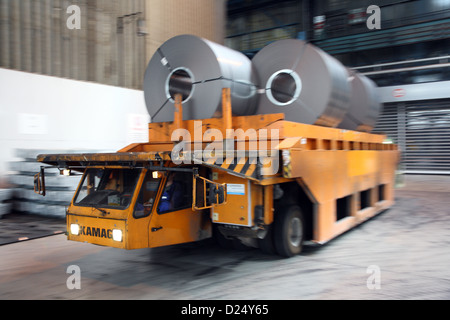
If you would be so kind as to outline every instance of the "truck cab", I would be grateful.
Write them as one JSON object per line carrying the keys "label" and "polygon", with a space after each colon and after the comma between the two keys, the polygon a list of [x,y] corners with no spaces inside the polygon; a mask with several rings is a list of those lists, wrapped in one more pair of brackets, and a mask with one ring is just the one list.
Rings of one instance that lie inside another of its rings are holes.
{"label": "truck cab", "polygon": [[[202,212],[196,212],[192,210],[192,172],[158,171],[144,169],[135,169],[90,167],[86,169],[77,191],[67,213],[67,227],[69,240],[82,241],[86,240],[90,243],[128,249],[134,249],[194,241],[210,236],[211,226],[203,216]],[[191,232],[191,228],[199,232]],[[159,239],[165,239],[163,244]]]}
{"label": "truck cab", "polygon": [[158,171],[143,169],[103,168],[93,167],[86,169],[74,198],[67,212],[67,227],[69,240],[86,241],[96,244],[128,249],[135,249],[147,247],[155,247],[200,240],[211,236],[211,225],[204,212],[192,209],[192,172]]}

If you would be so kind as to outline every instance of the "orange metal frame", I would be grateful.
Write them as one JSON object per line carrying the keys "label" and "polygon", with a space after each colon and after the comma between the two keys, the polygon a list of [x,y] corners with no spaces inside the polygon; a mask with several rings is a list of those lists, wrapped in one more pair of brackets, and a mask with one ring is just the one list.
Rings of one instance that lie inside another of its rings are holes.
{"label": "orange metal frame", "polygon": [[[184,128],[190,133],[193,143],[201,141],[204,145],[213,141],[204,136],[206,130],[212,128],[220,130],[226,139],[232,138],[227,135],[227,129],[257,130],[267,129],[267,136],[257,138],[270,138],[271,129],[278,130],[277,147],[285,157],[289,157],[289,163],[283,165],[283,170],[274,176],[266,176],[259,181],[253,182],[246,192],[252,190],[252,205],[264,205],[265,211],[264,220],[269,225],[273,220],[273,214],[271,198],[273,184],[295,181],[305,190],[314,206],[313,221],[313,241],[323,243],[390,207],[394,204],[394,180],[400,152],[395,144],[383,144],[386,136],[291,122],[284,120],[284,114],[278,114],[232,117],[229,90],[223,90],[222,118],[207,119],[201,120],[201,128],[195,120],[182,121],[180,114],[181,106],[176,107],[177,112],[173,123],[149,123],[150,143],[135,145],[122,150],[129,152],[164,151],[172,147],[171,134],[175,129]],[[213,222],[239,224],[240,220],[244,226],[248,224],[247,218],[240,214],[243,199],[236,200],[231,195],[228,204],[214,211],[220,212],[219,218],[212,216]],[[350,212],[342,219],[337,218],[337,200],[346,197],[350,200]],[[214,169],[219,175],[220,182],[235,183],[237,179],[224,172],[225,166]],[[370,198],[368,207],[361,208],[361,192],[367,192]],[[242,178],[241,184],[248,184]],[[262,188],[253,187],[259,184]],[[246,147],[250,145],[248,138]],[[219,145],[224,142],[216,141]],[[381,188],[383,195],[379,194]]]}

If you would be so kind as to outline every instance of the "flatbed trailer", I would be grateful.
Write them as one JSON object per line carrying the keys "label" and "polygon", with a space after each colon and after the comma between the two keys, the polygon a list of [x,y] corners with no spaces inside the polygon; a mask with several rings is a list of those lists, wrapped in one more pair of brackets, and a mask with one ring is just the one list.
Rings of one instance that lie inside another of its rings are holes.
{"label": "flatbed trailer", "polygon": [[[399,151],[396,145],[384,143],[386,136],[298,123],[288,121],[283,114],[232,116],[229,90],[223,89],[222,117],[200,120],[183,120],[181,97],[177,95],[174,122],[149,123],[149,142],[129,145],[115,153],[38,155],[38,161],[68,172],[83,171],[83,176],[67,212],[67,235],[69,240],[126,249],[152,248],[202,240],[214,236],[224,245],[237,242],[260,247],[263,251],[289,257],[298,254],[306,242],[322,244],[389,208],[394,204],[394,187],[396,170],[399,159]],[[42,170],[35,178],[35,191],[45,194],[45,178]]]}

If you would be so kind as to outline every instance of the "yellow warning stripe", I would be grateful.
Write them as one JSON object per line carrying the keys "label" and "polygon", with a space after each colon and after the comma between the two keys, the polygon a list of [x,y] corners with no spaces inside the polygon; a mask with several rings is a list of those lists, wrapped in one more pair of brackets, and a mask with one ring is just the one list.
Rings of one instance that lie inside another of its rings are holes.
{"label": "yellow warning stripe", "polygon": [[227,161],[224,158],[221,164],[220,162],[219,164],[218,157],[212,157],[204,160],[204,164],[218,169],[226,171],[230,173],[236,174],[243,177],[252,179],[257,180],[256,174],[257,172],[256,167],[257,169],[256,160],[252,159],[251,163],[249,157],[234,158],[233,161]]}

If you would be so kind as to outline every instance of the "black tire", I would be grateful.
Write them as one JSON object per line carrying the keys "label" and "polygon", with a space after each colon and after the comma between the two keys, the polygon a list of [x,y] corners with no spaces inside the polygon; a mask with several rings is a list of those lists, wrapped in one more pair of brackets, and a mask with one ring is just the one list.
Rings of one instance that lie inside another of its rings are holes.
{"label": "black tire", "polygon": [[294,205],[282,208],[275,213],[274,234],[273,233],[275,247],[278,254],[285,257],[291,257],[298,254],[302,251],[302,247],[304,238],[304,222],[302,213],[300,207]]}

